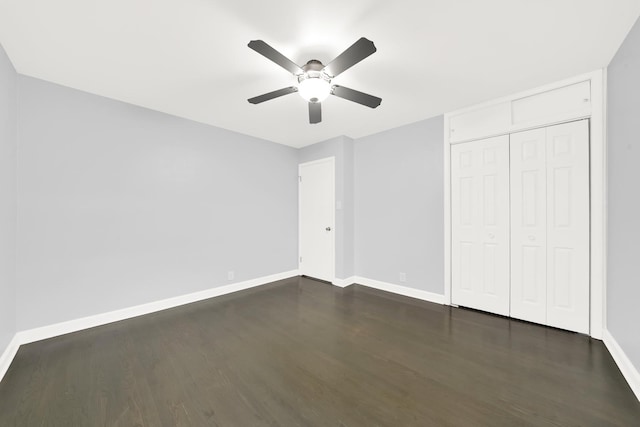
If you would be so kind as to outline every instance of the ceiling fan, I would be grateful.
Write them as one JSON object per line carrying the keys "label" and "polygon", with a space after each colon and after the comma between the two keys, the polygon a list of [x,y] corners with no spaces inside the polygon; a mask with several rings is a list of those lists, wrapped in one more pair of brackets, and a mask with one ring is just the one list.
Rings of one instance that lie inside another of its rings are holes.
{"label": "ceiling fan", "polygon": [[309,103],[309,123],[314,124],[321,122],[321,102],[331,95],[352,101],[371,108],[375,108],[380,105],[382,99],[365,93],[342,86],[332,84],[332,79],[343,72],[372,54],[377,50],[373,42],[362,37],[326,66],[321,61],[314,59],[309,60],[306,64],[300,67],[262,40],[252,40],[247,46],[292,73],[298,79],[298,85],[277,90],[248,99],[250,103],[257,104],[292,93],[297,92]]}

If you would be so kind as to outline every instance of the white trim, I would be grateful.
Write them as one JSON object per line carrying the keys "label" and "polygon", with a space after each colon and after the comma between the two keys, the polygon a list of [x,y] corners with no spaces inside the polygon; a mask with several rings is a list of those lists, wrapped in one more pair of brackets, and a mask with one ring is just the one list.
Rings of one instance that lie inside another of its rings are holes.
{"label": "white trim", "polygon": [[5,350],[0,356],[0,380],[1,382],[13,360],[19,348],[20,344],[18,334],[15,334],[11,341],[9,343]]}
{"label": "white trim", "polygon": [[608,330],[604,328],[603,333],[603,342],[626,380],[639,401],[640,401],[640,373]]}
{"label": "white trim", "polygon": [[297,269],[292,271],[271,275],[223,286],[153,302],[95,315],[54,324],[18,332],[16,336],[20,345],[29,343],[106,324],[160,311],[247,289],[299,275]]}
{"label": "white trim", "polygon": [[606,88],[604,80],[606,76],[605,72],[601,71],[595,72],[591,80],[591,96],[592,112],[590,122],[590,305],[590,335],[598,340],[603,338],[606,283],[605,271],[606,267],[606,181],[607,177],[606,162]]}
{"label": "white trim", "polygon": [[365,286],[401,295],[426,301],[439,304],[445,304],[444,297],[443,295],[404,286],[389,283],[357,276],[354,276],[355,283]]}
{"label": "white trim", "polygon": [[451,185],[450,172],[450,118],[460,114],[533,95],[588,80],[591,82],[591,114],[569,117],[546,123],[539,123],[534,125],[524,124],[505,129],[503,134],[570,121],[586,118],[590,118],[590,133],[591,155],[590,159],[591,209],[590,290],[590,334],[593,338],[601,339],[605,323],[606,269],[606,158],[606,70],[598,70],[554,83],[444,114],[444,194],[445,204],[444,231],[445,235],[444,250],[445,291],[443,299],[445,304],[451,305],[451,227],[450,198]]}
{"label": "white trim", "polygon": [[[336,160],[335,156],[331,156],[298,164],[298,174],[299,178],[298,187],[298,270],[300,274],[304,274],[300,260],[302,256],[301,251],[302,244],[301,239],[302,234],[301,229],[301,194],[302,188],[300,178],[302,174],[302,167],[329,162],[332,166],[333,170],[333,185],[332,214],[333,214],[331,227],[333,231],[332,236],[332,264],[330,277],[334,277],[334,281],[339,279],[335,278],[336,264],[336,257],[337,253],[336,248],[336,211],[335,207],[336,203],[336,183]],[[325,280],[325,278],[320,278],[318,279]]]}
{"label": "white trim", "polygon": [[607,286],[608,250],[608,100],[608,68],[604,68],[602,81],[603,85],[603,169],[602,184],[603,192],[602,199],[603,205],[602,209],[603,213],[602,220],[602,245],[603,245],[601,254],[602,264],[602,330],[607,330]]}
{"label": "white trim", "polygon": [[356,283],[356,276],[352,276],[345,279],[343,279],[335,278],[332,282],[333,285],[344,288],[355,283]]}
{"label": "white trim", "polygon": [[335,165],[335,156],[328,156],[330,157],[326,157],[314,160],[301,163],[298,164],[299,168],[301,166],[307,166],[324,163],[327,162],[334,162]]}
{"label": "white trim", "polygon": [[451,146],[449,142],[449,117],[445,114],[444,121],[444,146],[443,150],[444,154],[444,304],[452,305],[451,290],[452,285],[451,280],[451,238],[452,240],[451,228]]}

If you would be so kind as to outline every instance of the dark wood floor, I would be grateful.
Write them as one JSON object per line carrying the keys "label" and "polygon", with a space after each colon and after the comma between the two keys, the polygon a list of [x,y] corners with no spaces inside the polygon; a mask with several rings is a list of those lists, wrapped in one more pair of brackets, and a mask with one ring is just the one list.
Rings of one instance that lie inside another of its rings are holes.
{"label": "dark wood floor", "polygon": [[602,343],[584,336],[471,311],[432,304],[381,292],[357,285],[342,289],[304,278],[293,278],[258,288],[23,346],[0,385],[0,426],[413,426],[640,426],[640,406]]}

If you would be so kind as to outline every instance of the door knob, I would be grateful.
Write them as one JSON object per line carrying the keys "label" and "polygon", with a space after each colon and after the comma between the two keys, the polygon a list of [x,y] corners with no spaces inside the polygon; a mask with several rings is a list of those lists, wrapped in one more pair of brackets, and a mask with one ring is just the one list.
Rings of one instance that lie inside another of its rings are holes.
{"label": "door knob", "polygon": [[495,235],[493,233],[489,233],[489,237],[490,239],[494,239]]}
{"label": "door knob", "polygon": [[534,235],[529,235],[529,237],[528,237],[530,241],[534,241],[536,239]]}
{"label": "door knob", "polygon": [[331,231],[331,227],[326,227],[325,231],[326,230],[327,231]]}

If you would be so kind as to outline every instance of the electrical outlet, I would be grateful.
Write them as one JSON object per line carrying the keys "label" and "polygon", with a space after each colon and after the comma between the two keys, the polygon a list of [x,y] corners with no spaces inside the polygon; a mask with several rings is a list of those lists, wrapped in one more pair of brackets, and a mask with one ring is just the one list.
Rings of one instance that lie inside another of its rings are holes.
{"label": "electrical outlet", "polygon": [[234,271],[228,271],[227,275],[227,279],[230,280],[234,280],[235,276],[235,275]]}
{"label": "electrical outlet", "polygon": [[405,283],[406,281],[406,273],[402,272],[400,272],[399,275],[399,280],[401,283]]}

